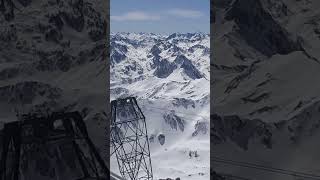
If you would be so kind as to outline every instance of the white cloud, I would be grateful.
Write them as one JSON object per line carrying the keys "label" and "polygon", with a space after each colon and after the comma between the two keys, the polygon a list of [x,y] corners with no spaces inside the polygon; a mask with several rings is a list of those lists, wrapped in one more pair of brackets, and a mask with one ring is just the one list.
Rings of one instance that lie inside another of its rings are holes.
{"label": "white cloud", "polygon": [[110,16],[111,20],[120,21],[151,21],[160,20],[161,18],[160,16],[156,15],[149,14],[141,11],[131,11],[133,12],[128,12],[122,15],[114,16]]}
{"label": "white cloud", "polygon": [[142,11],[132,11],[119,15],[114,15],[110,16],[111,20],[116,21],[156,21],[162,19],[163,16],[168,15],[179,17],[188,18],[198,18],[204,16],[204,14],[200,11],[187,9],[183,9],[175,8],[176,9],[172,9],[162,12],[164,13],[152,14]]}
{"label": "white cloud", "polygon": [[198,18],[203,16],[204,14],[201,12],[196,10],[182,9],[172,9],[167,12],[171,15],[187,18]]}

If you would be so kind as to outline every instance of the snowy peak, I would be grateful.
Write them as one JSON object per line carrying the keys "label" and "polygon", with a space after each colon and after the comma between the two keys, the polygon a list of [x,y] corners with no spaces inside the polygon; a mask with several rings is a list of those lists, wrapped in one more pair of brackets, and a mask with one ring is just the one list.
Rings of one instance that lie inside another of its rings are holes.
{"label": "snowy peak", "polygon": [[185,74],[189,76],[192,79],[199,79],[203,77],[199,70],[192,64],[191,60],[190,60],[183,55],[179,55],[179,57],[178,55],[174,61],[174,63],[178,64],[179,66],[180,64],[180,68],[182,68]]}
{"label": "snowy peak", "polygon": [[201,33],[174,33],[170,35],[165,39],[168,41],[172,40],[173,41],[179,41],[183,40],[188,41],[194,41],[203,39],[206,35],[207,34]]}
{"label": "snowy peak", "polygon": [[[176,33],[169,35],[165,35],[149,33],[111,33],[111,63],[114,70],[112,70],[112,79],[117,80],[121,73],[121,78],[125,78],[127,82],[136,81],[136,78],[141,79],[151,76],[155,76],[159,78],[168,78],[170,75],[178,73],[183,79],[199,79],[204,77],[201,71],[205,70],[205,74],[209,75],[208,69],[202,67],[208,67],[209,62],[204,60],[209,58],[209,35],[201,33],[188,33],[184,34]],[[132,64],[135,64],[136,68],[131,68]]]}
{"label": "snowy peak", "polygon": [[184,74],[188,76],[189,78],[194,79],[199,79],[203,77],[199,70],[195,67],[191,61],[183,55],[178,55],[173,62],[170,62],[166,59],[159,60],[160,57],[156,55],[153,60],[154,66],[156,69],[154,73],[155,76],[161,78],[166,78],[172,74],[176,69],[182,69]]}
{"label": "snowy peak", "polygon": [[115,42],[111,42],[110,47],[111,47],[110,50],[111,48],[110,58],[111,64],[115,64],[120,62],[126,58],[126,54],[128,51],[127,47],[125,45],[119,44]]}

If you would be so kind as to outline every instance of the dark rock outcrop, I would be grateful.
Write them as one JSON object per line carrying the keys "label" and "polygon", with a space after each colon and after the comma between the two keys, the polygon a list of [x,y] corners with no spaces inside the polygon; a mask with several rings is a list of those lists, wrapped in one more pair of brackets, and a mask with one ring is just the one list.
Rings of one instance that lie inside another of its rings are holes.
{"label": "dark rock outcrop", "polygon": [[119,63],[126,58],[126,54],[128,50],[126,46],[124,45],[119,44],[115,42],[112,42],[110,46],[111,53],[110,60],[112,65]]}
{"label": "dark rock outcrop", "polygon": [[213,125],[211,129],[211,134],[212,140],[210,141],[214,144],[219,144],[229,139],[235,143],[240,147],[247,151],[250,139],[256,138],[260,139],[261,144],[265,145],[268,148],[272,148],[272,139],[271,126],[257,119],[250,120],[248,119],[241,119],[238,115],[224,116],[220,116],[216,114],[211,114],[211,122]]}
{"label": "dark rock outcrop", "polygon": [[185,74],[192,79],[199,79],[203,77],[199,70],[192,64],[191,60],[190,60],[183,55],[179,55],[179,57],[178,55],[174,61],[174,63],[178,64],[183,69]]}
{"label": "dark rock outcrop", "polygon": [[[234,20],[237,25],[237,29],[235,31],[241,35],[245,39],[248,44],[263,54],[269,57],[275,54],[288,54],[294,51],[297,51],[301,49],[297,42],[291,38],[289,33],[275,21],[268,11],[264,8],[260,0],[236,0],[228,11],[225,18],[228,20]],[[250,6],[247,5],[250,4]]]}
{"label": "dark rock outcrop", "polygon": [[162,59],[159,63],[159,66],[158,64],[156,71],[155,69],[154,75],[158,77],[159,78],[166,78],[178,67],[175,64],[171,63],[166,59]]}
{"label": "dark rock outcrop", "polygon": [[195,129],[193,133],[192,132],[192,136],[196,136],[200,134],[207,134],[207,133],[209,129],[209,123],[204,121],[198,121],[195,125]]}
{"label": "dark rock outcrop", "polygon": [[159,134],[158,136],[158,140],[161,145],[163,145],[165,142],[165,135],[163,134]]}
{"label": "dark rock outcrop", "polygon": [[195,108],[195,102],[192,100],[184,98],[174,98],[174,101],[172,103],[173,105],[178,107],[182,106],[187,109],[190,105],[191,107],[194,108]]}
{"label": "dark rock outcrop", "polygon": [[184,131],[185,121],[175,114],[174,111],[171,112],[167,114],[164,114],[163,117],[166,123],[169,124],[172,129]]}
{"label": "dark rock outcrop", "polygon": [[155,45],[151,48],[150,53],[154,56],[158,56],[161,52],[161,51],[157,45]]}
{"label": "dark rock outcrop", "polygon": [[[65,6],[67,7],[63,10],[65,11],[60,12],[63,18],[68,25],[77,31],[80,32],[84,29],[85,25],[85,21],[83,11],[83,7],[84,5],[83,0],[69,0],[67,1],[60,1],[59,5]],[[69,6],[71,7],[68,7]]]}

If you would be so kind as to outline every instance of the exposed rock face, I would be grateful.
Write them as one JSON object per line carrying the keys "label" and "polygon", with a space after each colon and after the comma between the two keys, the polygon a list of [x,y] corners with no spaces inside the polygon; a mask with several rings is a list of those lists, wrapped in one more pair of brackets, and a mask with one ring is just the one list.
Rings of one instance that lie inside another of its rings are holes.
{"label": "exposed rock face", "polygon": [[158,46],[159,45],[154,45],[150,51],[150,53],[154,56],[158,56],[161,52],[161,51]]}
{"label": "exposed rock face", "polygon": [[198,44],[194,45],[188,49],[189,52],[194,53],[197,49],[201,49],[204,50],[204,53],[210,53],[210,48],[208,48],[202,45]]}
{"label": "exposed rock face", "polygon": [[252,119],[252,120],[240,118],[240,117],[235,115],[231,116],[224,116],[224,117],[214,114],[210,117],[213,124],[211,135],[214,144],[218,144],[222,143],[228,139],[233,141],[246,150],[248,147],[248,142],[252,139],[260,139],[261,144],[265,145],[268,148],[272,148],[273,141],[277,141],[277,137],[273,136],[276,132],[279,136],[279,133],[284,135],[289,142],[296,144],[301,142],[304,138],[314,135],[318,131],[320,127],[320,123],[315,114],[319,114],[319,102],[315,102],[314,104],[306,108],[298,114],[291,118],[291,119],[279,121],[274,123],[266,123],[261,121],[257,119]]}
{"label": "exposed rock face", "polygon": [[[64,19],[69,26],[80,32],[83,30],[85,21],[84,22],[83,5],[83,0],[71,0],[67,1],[60,1],[60,4],[66,6],[64,11],[61,14]],[[73,8],[68,8],[68,6],[70,6]]]}
{"label": "exposed rock face", "polygon": [[243,65],[227,66],[223,65],[218,65],[214,63],[211,63],[211,66],[212,70],[222,70],[230,72],[242,72],[246,69],[249,67],[245,65]]}
{"label": "exposed rock face", "polygon": [[174,61],[176,64],[180,65],[181,69],[182,67],[184,71],[191,79],[198,79],[202,78],[202,76],[199,70],[194,66],[190,60],[183,55],[179,55],[179,57],[178,55]]}
{"label": "exposed rock face", "polygon": [[160,61],[159,62],[159,58],[157,55],[154,59],[154,63],[157,68],[155,72],[154,71],[154,75],[160,78],[167,78],[173,71],[179,67],[183,69],[184,73],[192,79],[199,79],[203,77],[200,72],[192,63],[189,59],[182,55],[178,55],[174,61],[173,63],[169,62],[167,59],[163,59]]}
{"label": "exposed rock face", "polygon": [[191,100],[184,98],[174,98],[174,101],[172,102],[174,106],[180,107],[181,106],[187,109],[188,108],[195,108],[195,102],[192,100]]}
{"label": "exposed rock face", "polygon": [[272,17],[276,19],[280,19],[290,15],[292,15],[292,13],[288,8],[288,7],[283,1],[275,0],[261,0],[261,2],[264,8],[269,12]]}
{"label": "exposed rock face", "polygon": [[173,179],[175,178],[172,178],[160,179],[158,180],[180,180],[179,176],[178,178]]}
{"label": "exposed rock face", "polygon": [[229,82],[228,81],[227,86],[224,92],[225,93],[229,93],[238,87],[240,83],[249,77],[250,77],[250,76],[257,68],[256,63],[258,63],[259,62],[255,62],[253,63],[248,67],[250,68],[246,68],[242,73],[242,71],[235,77]]}
{"label": "exposed rock face", "polygon": [[221,117],[215,114],[211,115],[211,120],[213,124],[213,127],[211,127],[211,135],[213,144],[218,144],[229,139],[235,143],[239,146],[246,150],[248,147],[250,139],[255,138],[259,138],[261,143],[265,145],[268,148],[272,148],[272,138],[271,127],[265,123],[259,120],[254,120],[242,119],[238,116],[234,115],[235,116],[229,116]]}
{"label": "exposed rock face", "polygon": [[155,134],[151,134],[150,136],[149,134],[149,141],[150,143],[154,143],[156,136]]}
{"label": "exposed rock face", "polygon": [[[247,41],[247,43],[255,48],[260,52],[265,55],[269,57],[275,54],[288,54],[294,51],[302,50],[301,49],[298,44],[290,37],[289,33],[276,22],[273,18],[263,7],[262,3],[258,0],[236,0],[232,5],[231,9],[227,12],[226,16],[226,20],[234,20],[237,25],[236,31]],[[247,5],[250,4],[250,6]]]}
{"label": "exposed rock face", "polygon": [[158,136],[158,140],[161,145],[164,145],[165,141],[165,135],[163,134],[159,134]]}
{"label": "exposed rock face", "polygon": [[164,114],[163,117],[166,123],[169,124],[172,129],[184,131],[184,129],[185,121],[175,114],[174,111],[171,112],[167,114]]}
{"label": "exposed rock face", "polygon": [[168,60],[164,59],[160,61],[158,66],[157,67],[157,68],[154,73],[154,75],[160,78],[167,78],[177,67],[176,65],[169,62]]}
{"label": "exposed rock face", "polygon": [[127,47],[123,45],[115,43],[116,42],[111,42],[111,46],[110,44],[111,50],[111,55],[110,60],[112,64],[116,64],[119,63],[126,58],[126,55],[125,55],[127,52]]}
{"label": "exposed rock face", "polygon": [[320,120],[318,119],[318,115],[320,112],[320,102],[316,101],[310,105],[310,104],[307,106],[300,103],[298,105],[300,104],[301,111],[290,119],[291,120],[284,121],[280,121],[275,124],[278,130],[286,132],[288,139],[290,139],[293,143],[297,143],[298,144],[302,142],[307,138],[311,136],[314,136],[319,131],[320,125]]}
{"label": "exposed rock face", "polygon": [[207,134],[209,130],[209,123],[205,121],[198,121],[195,125],[195,130],[192,134],[192,136],[196,136],[200,134],[200,135],[203,134]]}

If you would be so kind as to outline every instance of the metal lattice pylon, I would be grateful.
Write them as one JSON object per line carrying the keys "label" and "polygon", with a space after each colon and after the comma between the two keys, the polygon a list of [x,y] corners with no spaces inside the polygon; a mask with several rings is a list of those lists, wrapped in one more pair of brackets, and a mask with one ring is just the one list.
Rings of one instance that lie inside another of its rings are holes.
{"label": "metal lattice pylon", "polygon": [[116,155],[117,161],[119,166],[119,170],[121,174],[125,179],[136,180],[152,180],[153,178],[152,169],[149,146],[146,123],[145,118],[134,97],[129,97],[124,99],[118,99],[111,102],[112,111],[111,118],[111,141],[113,150]]}
{"label": "metal lattice pylon", "polygon": [[[22,121],[18,121],[6,123],[2,132],[1,143],[0,180],[18,180],[27,178],[31,180],[30,175],[36,175],[29,172],[36,169],[28,165],[39,164],[35,172],[37,176],[46,177],[46,179],[66,179],[70,180],[89,179],[95,179],[104,180],[109,179],[110,172],[90,138],[85,124],[79,112],[63,112],[61,113],[53,113],[47,117],[38,117],[34,115],[24,115],[25,117]],[[44,167],[50,169],[45,171],[37,172]],[[48,171],[55,172],[49,174]]]}

